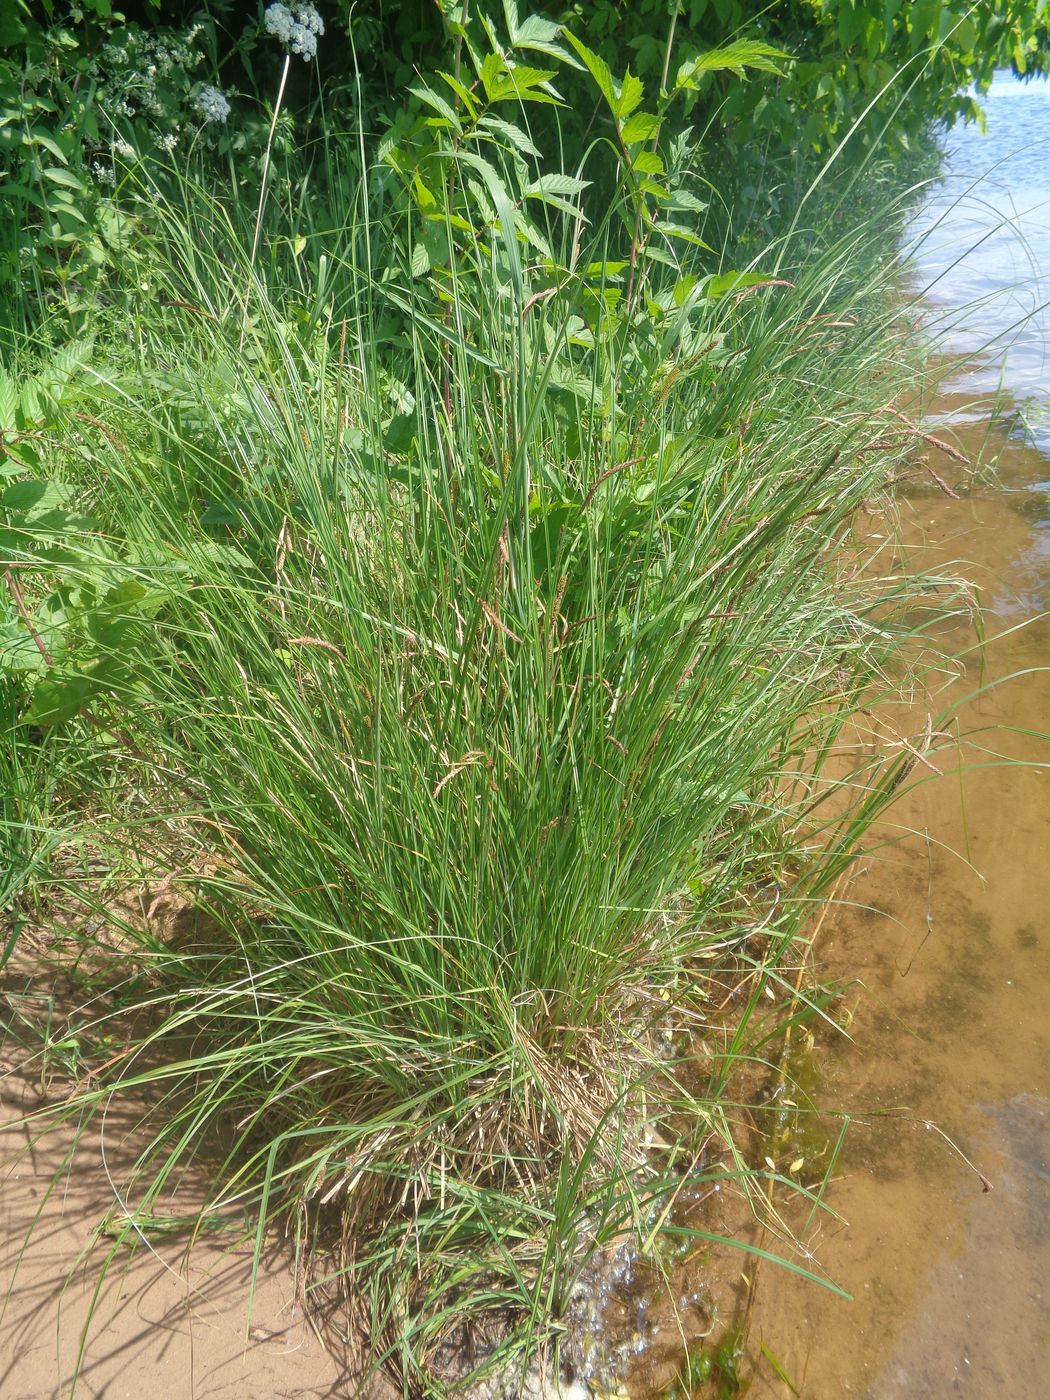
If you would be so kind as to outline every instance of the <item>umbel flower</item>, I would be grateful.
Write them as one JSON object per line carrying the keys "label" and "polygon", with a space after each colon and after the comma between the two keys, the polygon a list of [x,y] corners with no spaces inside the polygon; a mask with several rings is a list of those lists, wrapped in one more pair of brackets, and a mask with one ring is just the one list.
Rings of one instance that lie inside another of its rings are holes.
{"label": "umbel flower", "polygon": [[308,61],[316,56],[318,37],[323,35],[325,31],[323,19],[312,4],[296,4],[289,7],[282,3],[275,3],[268,6],[264,15],[265,29],[282,43],[290,54],[297,55]]}
{"label": "umbel flower", "polygon": [[207,124],[213,122],[222,124],[226,122],[231,110],[231,106],[228,100],[221,90],[212,85],[205,85],[193,99],[193,106]]}

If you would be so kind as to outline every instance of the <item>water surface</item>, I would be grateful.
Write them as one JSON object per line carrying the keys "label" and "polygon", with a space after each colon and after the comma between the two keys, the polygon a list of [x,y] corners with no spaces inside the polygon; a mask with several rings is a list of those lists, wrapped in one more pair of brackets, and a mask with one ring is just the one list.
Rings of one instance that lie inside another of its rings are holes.
{"label": "water surface", "polygon": [[[963,618],[943,627],[940,640],[949,651],[970,650],[940,694],[897,717],[905,736],[920,734],[930,707],[957,703],[961,771],[934,775],[895,805],[881,834],[893,842],[867,858],[822,934],[817,958],[824,975],[853,982],[851,1042],[817,1044],[823,1104],[854,1119],[828,1200],[837,1213],[809,1243],[819,1265],[855,1296],[851,1305],[768,1269],[759,1284],[753,1327],[753,1400],[793,1393],[759,1350],[765,1345],[804,1400],[1038,1397],[1050,1392],[1050,848],[1050,719],[1050,464],[1049,318],[1043,274],[1050,275],[1050,89],[999,75],[986,101],[987,133],[960,128],[947,137],[948,178],[915,220],[910,235],[919,248],[913,274],[949,353],[969,353],[970,364],[952,375],[932,413],[972,457],[1001,446],[1000,489],[978,488],[954,500],[932,487],[903,500],[903,530],[918,565],[956,567],[976,583],[989,641],[983,655],[973,652],[974,630]],[[1007,436],[1003,412],[1024,405],[1028,437]]]}
{"label": "water surface", "polygon": [[1003,385],[1018,406],[1031,405],[1036,442],[1044,452],[1050,451],[1050,418],[1046,413],[1050,383],[1050,85],[1041,78],[1025,84],[1006,72],[997,74],[983,102],[987,128],[961,125],[944,134],[945,176],[930,191],[907,233],[904,249],[911,259],[911,281],[931,313],[925,318],[947,352],[968,356],[966,366],[950,379],[948,387],[977,396],[992,394]]}

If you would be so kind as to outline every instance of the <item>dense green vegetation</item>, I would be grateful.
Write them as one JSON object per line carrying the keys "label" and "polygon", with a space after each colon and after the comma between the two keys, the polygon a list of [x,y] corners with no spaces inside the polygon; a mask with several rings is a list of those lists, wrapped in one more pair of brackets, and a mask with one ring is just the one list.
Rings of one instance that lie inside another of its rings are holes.
{"label": "dense green vegetation", "polygon": [[[914,760],[904,751],[847,762],[836,745],[860,701],[893,684],[925,581],[877,577],[851,527],[906,461],[912,440],[892,411],[921,381],[921,346],[891,295],[893,239],[909,197],[877,164],[876,135],[906,90],[895,141],[914,140],[933,116],[966,111],[962,85],[997,61],[1042,62],[1032,6],[781,5],[585,6],[578,16],[363,5],[347,25],[292,4],[231,33],[233,6],[214,5],[176,31],[121,24],[101,0],[70,17],[29,11],[7,18],[0,72],[4,172],[0,518],[0,875],[4,960],[18,962],[26,921],[51,924],[50,958],[74,969],[86,991],[47,1031],[65,1047],[76,1089],[60,1110],[87,1131],[116,1093],[141,1106],[148,1130],[121,1207],[126,1238],[190,1213],[204,1223],[286,1224],[314,1263],[311,1285],[368,1298],[372,1347],[414,1387],[431,1385],[435,1346],[466,1312],[499,1313],[508,1353],[556,1330],[587,1258],[624,1232],[659,1256],[663,1229],[701,1231],[674,1211],[684,1184],[731,1183],[762,1211],[774,1186],[821,1194],[821,1182],[749,1150],[739,1069],[773,1063],[783,1017],[820,1013],[788,973],[809,918]],[[172,1200],[182,1171],[199,1158],[214,1188],[206,1201]],[[172,890],[199,915],[178,938],[153,917]],[[713,973],[736,987],[728,1017]],[[140,918],[118,894],[144,888]],[[855,122],[856,150],[832,145]]]}

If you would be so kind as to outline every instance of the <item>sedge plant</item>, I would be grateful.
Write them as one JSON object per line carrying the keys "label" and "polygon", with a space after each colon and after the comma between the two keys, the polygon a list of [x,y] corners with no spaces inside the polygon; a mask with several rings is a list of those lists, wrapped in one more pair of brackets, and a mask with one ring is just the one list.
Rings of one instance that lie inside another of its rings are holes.
{"label": "sedge plant", "polygon": [[[499,1313],[507,1354],[558,1326],[585,1260],[627,1234],[653,1250],[662,1232],[705,1234],[673,1209],[684,1182],[733,1181],[762,1211],[768,1169],[747,1154],[732,1070],[769,1037],[747,1031],[772,996],[799,1003],[784,966],[793,942],[899,780],[905,757],[843,765],[834,749],[861,696],[891,678],[914,581],[868,572],[851,524],[910,450],[883,412],[914,380],[910,331],[887,307],[868,227],[810,252],[790,277],[709,269],[701,239],[680,223],[690,208],[687,164],[654,166],[651,121],[634,143],[622,85],[598,71],[622,178],[606,216],[587,220],[584,173],[545,172],[526,132],[493,106],[555,97],[547,74],[480,57],[485,106],[471,90],[376,165],[343,152],[356,177],[346,229],[325,249],[324,298],[279,281],[220,203],[187,186],[177,202],[154,194],[148,231],[128,260],[128,343],[96,367],[94,400],[67,434],[79,491],[128,578],[158,600],[149,624],[122,636],[124,665],[91,714],[110,789],[136,795],[93,832],[112,860],[145,861],[188,890],[208,917],[190,939],[164,941],[145,919],[93,953],[94,985],[110,988],[78,1021],[83,1036],[132,1020],[134,1037],[65,1107],[87,1123],[117,1096],[144,1103],[145,1145],[117,1200],[129,1237],[162,1227],[190,1162],[205,1161],[214,1190],[195,1210],[201,1222],[252,1214],[257,1249],[280,1222],[313,1250],[312,1289],[347,1288],[378,1359],[397,1365],[408,1385],[430,1384],[441,1342],[466,1314]],[[744,969],[739,1013],[697,1076],[697,1040],[723,1025],[711,987],[720,958]],[[32,721],[76,734],[80,719],[44,709]]]}

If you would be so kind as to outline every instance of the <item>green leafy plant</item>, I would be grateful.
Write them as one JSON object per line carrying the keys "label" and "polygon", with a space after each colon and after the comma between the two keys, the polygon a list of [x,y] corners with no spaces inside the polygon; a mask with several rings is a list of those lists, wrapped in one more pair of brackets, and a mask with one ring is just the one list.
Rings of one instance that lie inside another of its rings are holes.
{"label": "green leafy plant", "polygon": [[0,674],[21,693],[20,723],[48,726],[68,721],[96,699],[117,689],[128,676],[128,657],[144,621],[154,616],[164,600],[164,589],[129,576],[128,559],[108,558],[92,520],[75,508],[75,489],[47,474],[48,445],[69,411],[66,400],[76,392],[77,382],[94,348],[91,341],[71,342],[37,373],[17,382],[0,366],[0,564],[5,603],[0,611]]}
{"label": "green leafy plant", "polygon": [[[682,1190],[718,1184],[768,1219],[768,1180],[809,1191],[748,1155],[740,1067],[776,1065],[767,1002],[792,1019],[825,1011],[786,975],[792,945],[914,760],[841,752],[843,729],[901,661],[919,580],[878,577],[851,526],[907,458],[912,439],[886,432],[887,413],[918,379],[913,333],[886,297],[895,220],[793,237],[739,262],[706,238],[707,148],[673,114],[748,75],[769,94],[798,71],[766,37],[698,48],[671,75],[671,39],[650,87],[547,19],[446,7],[447,57],[379,140],[331,131],[280,186],[261,170],[257,201],[137,165],[120,196],[145,211],[106,284],[122,326],[82,375],[39,345],[37,370],[4,377],[1,668],[22,796],[37,755],[76,751],[85,809],[77,841],[102,849],[114,878],[153,869],[207,912],[208,926],[184,941],[116,913],[86,880],[67,891],[120,939],[76,931],[76,960],[92,990],[57,1044],[92,1072],[56,1110],[104,1133],[113,1096],[144,1102],[145,1145],[121,1191],[115,1245],[179,1224],[254,1219],[256,1271],[269,1228],[287,1227],[309,1264],[309,1297],[338,1287],[364,1311],[375,1360],[399,1368],[407,1388],[438,1388],[441,1347],[468,1316],[498,1316],[499,1361],[559,1335],[586,1260],[624,1235],[657,1259],[713,1233],[675,1210]],[[556,134],[582,126],[564,98],[570,82],[587,85],[594,140],[551,158]],[[171,1204],[184,1166],[207,1164],[208,1199]],[[719,1014],[713,969],[741,988],[733,1016]],[[21,795],[3,831],[47,828]]]}
{"label": "green leafy plant", "polygon": [[[122,929],[121,980],[150,986],[132,1047],[74,1100],[77,1113],[161,1083],[171,1088],[124,1199],[129,1233],[162,1227],[171,1173],[231,1122],[202,1219],[255,1211],[258,1249],[275,1221],[353,1241],[345,1256],[317,1255],[315,1277],[367,1290],[375,1354],[413,1378],[427,1376],[442,1338],[473,1308],[499,1309],[509,1355],[563,1316],[587,1252],[629,1228],[644,1239],[702,1228],[675,1220],[667,1205],[712,1130],[724,1148],[696,1169],[697,1180],[723,1180],[764,1209],[763,1177],[745,1160],[727,1102],[769,989],[786,987],[779,960],[895,785],[903,760],[834,777],[824,765],[858,695],[894,656],[893,601],[909,584],[879,586],[848,566],[850,517],[908,448],[883,432],[903,328],[878,310],[877,278],[855,276],[856,244],[829,251],[781,287],[712,281],[687,261],[707,254],[688,239],[674,263],[652,259],[634,309],[604,316],[587,294],[613,277],[603,227],[580,249],[570,278],[579,211],[549,180],[551,259],[526,260],[516,193],[469,148],[467,115],[439,119],[463,148],[428,152],[447,206],[445,268],[419,276],[403,263],[376,279],[371,251],[391,236],[366,206],[332,256],[331,300],[356,312],[321,332],[287,284],[267,285],[223,209],[186,190],[192,221],[161,203],[125,274],[152,287],[139,357],[98,377],[75,434],[101,530],[125,542],[124,577],[163,591],[166,560],[185,570],[165,595],[163,625],[138,627],[107,697],[106,752],[151,793],[151,816],[134,822],[134,859],[163,868],[174,831],[210,873],[193,880],[218,929],[200,944],[164,946],[149,930]],[[740,1022],[701,1090],[660,1047],[659,1025],[707,1016],[709,959],[751,937],[764,939]],[[94,593],[104,627],[124,625],[147,598]],[[82,1048],[121,1023],[122,1001],[68,1030]],[[118,403],[128,449],[101,427]]]}

